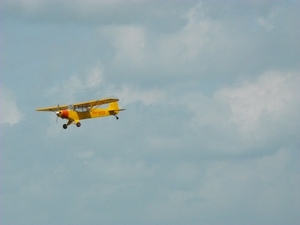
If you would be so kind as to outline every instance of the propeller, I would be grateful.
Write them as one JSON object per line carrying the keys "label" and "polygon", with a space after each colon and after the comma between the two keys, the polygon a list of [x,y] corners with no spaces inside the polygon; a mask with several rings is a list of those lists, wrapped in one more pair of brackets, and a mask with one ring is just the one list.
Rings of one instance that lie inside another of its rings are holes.
{"label": "propeller", "polygon": [[56,123],[57,123],[59,112],[59,105],[58,103],[57,110],[55,113],[57,115],[56,119]]}

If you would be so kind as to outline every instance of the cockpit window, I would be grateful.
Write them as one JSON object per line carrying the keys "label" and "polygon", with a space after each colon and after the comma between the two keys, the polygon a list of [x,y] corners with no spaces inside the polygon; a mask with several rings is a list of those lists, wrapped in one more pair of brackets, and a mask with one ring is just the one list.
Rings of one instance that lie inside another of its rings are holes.
{"label": "cockpit window", "polygon": [[78,112],[88,112],[89,110],[89,108],[87,107],[74,107],[74,110]]}

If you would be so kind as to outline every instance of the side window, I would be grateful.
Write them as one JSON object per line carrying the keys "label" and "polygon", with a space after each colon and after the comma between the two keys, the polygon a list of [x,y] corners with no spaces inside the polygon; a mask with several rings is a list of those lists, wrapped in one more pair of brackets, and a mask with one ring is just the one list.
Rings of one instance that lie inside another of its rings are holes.
{"label": "side window", "polygon": [[87,107],[78,107],[74,108],[75,111],[80,112],[88,112],[89,110],[89,108]]}

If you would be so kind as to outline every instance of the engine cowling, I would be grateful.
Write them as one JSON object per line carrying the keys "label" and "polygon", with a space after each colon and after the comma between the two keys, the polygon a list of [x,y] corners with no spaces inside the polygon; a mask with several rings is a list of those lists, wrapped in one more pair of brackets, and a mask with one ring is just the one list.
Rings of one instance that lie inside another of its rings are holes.
{"label": "engine cowling", "polygon": [[69,110],[60,110],[62,111],[57,111],[56,114],[57,116],[62,118],[63,119],[67,119],[69,116]]}
{"label": "engine cowling", "polygon": [[64,119],[67,119],[69,116],[69,110],[62,110],[60,114],[60,117]]}

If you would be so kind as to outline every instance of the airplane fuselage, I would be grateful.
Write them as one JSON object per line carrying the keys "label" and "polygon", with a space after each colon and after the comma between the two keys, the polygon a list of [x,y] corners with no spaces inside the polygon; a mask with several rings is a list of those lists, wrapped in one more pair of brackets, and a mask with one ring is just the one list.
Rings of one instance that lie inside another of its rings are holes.
{"label": "airplane fuselage", "polygon": [[99,109],[94,109],[91,111],[83,112],[79,112],[74,110],[70,110],[70,109],[60,111],[59,115],[62,119],[66,119],[75,121],[79,121],[84,119],[88,119],[102,117],[114,115],[118,114],[118,112],[112,112],[106,109],[98,108]]}

